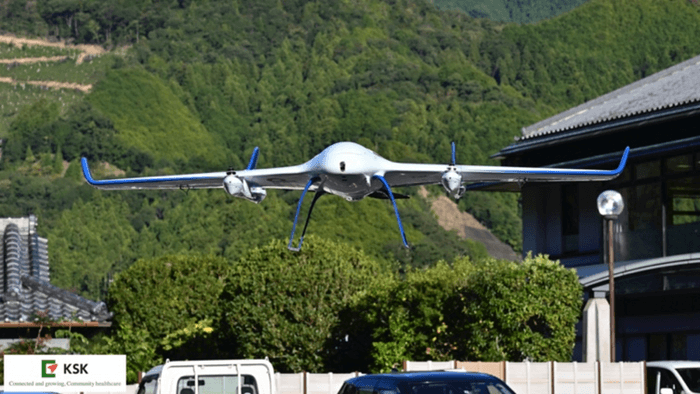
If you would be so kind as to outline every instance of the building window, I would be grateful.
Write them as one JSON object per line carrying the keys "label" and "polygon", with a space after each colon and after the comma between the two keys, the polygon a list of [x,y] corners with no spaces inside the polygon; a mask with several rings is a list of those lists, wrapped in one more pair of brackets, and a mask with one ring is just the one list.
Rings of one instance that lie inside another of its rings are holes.
{"label": "building window", "polygon": [[562,186],[562,231],[563,253],[579,251],[579,199],[578,184],[572,183],[574,184],[566,184]]}
{"label": "building window", "polygon": [[693,157],[691,154],[676,156],[666,159],[666,169],[667,173],[672,174],[686,172],[692,170],[693,164]]}
{"label": "building window", "polygon": [[652,178],[657,178],[661,175],[661,171],[660,160],[654,160],[652,161],[640,163],[635,166],[635,171],[636,179],[640,180]]}
{"label": "building window", "polygon": [[629,202],[630,208],[630,230],[661,230],[661,226],[662,214],[661,183],[652,183],[635,186],[633,189],[633,196]]}
{"label": "building window", "polygon": [[616,223],[615,234],[615,252],[617,261],[624,261],[656,257],[661,256],[663,251],[662,236],[662,209],[661,182],[632,185],[618,190],[622,195],[626,206]]}
{"label": "building window", "polygon": [[682,333],[675,333],[670,335],[670,360],[685,360],[687,357],[687,338],[686,334]]}
{"label": "building window", "polygon": [[700,251],[700,152],[676,155],[634,164],[617,179],[606,186],[618,190],[623,196],[626,207],[616,224],[615,243],[616,260],[623,261],[642,259],[696,252]]}
{"label": "building window", "polygon": [[648,357],[648,361],[665,360],[683,360],[687,358],[687,333],[660,333],[649,335]]}
{"label": "building window", "polygon": [[696,252],[700,250],[700,176],[679,178],[667,181],[666,191],[668,202],[667,217],[666,221],[667,225],[666,238],[667,236],[667,250],[669,255],[688,253]]}

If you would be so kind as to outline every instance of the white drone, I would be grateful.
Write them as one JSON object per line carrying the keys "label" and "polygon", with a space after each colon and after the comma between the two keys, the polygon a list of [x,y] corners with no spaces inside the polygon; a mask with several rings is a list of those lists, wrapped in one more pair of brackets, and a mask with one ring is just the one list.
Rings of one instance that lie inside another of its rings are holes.
{"label": "white drone", "polygon": [[[258,203],[266,197],[266,189],[303,190],[297,208],[288,246],[289,250],[300,251],[312,210],[318,198],[324,194],[334,194],[352,202],[368,197],[392,200],[404,246],[408,246],[395,199],[409,197],[391,192],[393,187],[438,184],[442,184],[448,194],[456,199],[460,198],[466,190],[464,183],[481,182],[509,182],[548,181],[552,182],[571,181],[606,181],[617,177],[624,169],[629,152],[629,146],[625,149],[618,167],[614,170],[563,169],[491,166],[456,165],[454,143],[452,143],[452,160],[449,165],[400,163],[390,161],[356,143],[350,142],[339,142],[328,147],[309,161],[300,165],[262,169],[256,169],[259,148],[255,148],[246,170],[180,175],[98,180],[92,178],[86,159],[82,157],[82,166],[85,179],[90,185],[103,190],[170,189],[224,188],[230,195]],[[293,247],[294,233],[304,196],[308,190],[316,192],[297,248]]]}

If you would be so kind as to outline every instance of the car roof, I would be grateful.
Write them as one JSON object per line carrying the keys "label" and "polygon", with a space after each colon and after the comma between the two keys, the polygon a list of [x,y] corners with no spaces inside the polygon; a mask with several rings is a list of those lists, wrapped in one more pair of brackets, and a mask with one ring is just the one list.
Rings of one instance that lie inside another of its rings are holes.
{"label": "car roof", "polygon": [[653,367],[670,369],[683,368],[700,368],[700,361],[653,361],[646,363],[647,367]]}
{"label": "car roof", "polygon": [[402,382],[415,382],[438,381],[478,380],[481,381],[499,381],[494,377],[485,373],[444,371],[429,371],[427,372],[408,372],[384,374],[373,374],[361,376],[347,380],[347,382],[355,384],[369,379],[376,380]]}

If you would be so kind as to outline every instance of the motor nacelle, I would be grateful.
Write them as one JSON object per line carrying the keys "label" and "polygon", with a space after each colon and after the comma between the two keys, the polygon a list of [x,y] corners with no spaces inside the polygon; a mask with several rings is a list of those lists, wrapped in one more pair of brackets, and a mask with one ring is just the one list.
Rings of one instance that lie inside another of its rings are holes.
{"label": "motor nacelle", "polygon": [[462,176],[458,173],[452,168],[442,174],[441,182],[443,186],[449,195],[457,199],[461,198],[466,189],[462,184]]}
{"label": "motor nacelle", "polygon": [[256,203],[263,201],[266,196],[266,191],[261,187],[250,187],[247,181],[234,175],[229,175],[224,178],[223,184],[226,192],[233,196],[243,198]]}

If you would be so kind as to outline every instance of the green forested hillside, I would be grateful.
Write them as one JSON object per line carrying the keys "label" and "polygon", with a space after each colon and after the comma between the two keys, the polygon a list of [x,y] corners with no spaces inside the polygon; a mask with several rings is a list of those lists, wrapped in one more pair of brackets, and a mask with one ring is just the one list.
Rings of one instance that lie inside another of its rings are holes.
{"label": "green forested hillside", "polygon": [[[18,33],[50,35],[109,46],[130,44],[126,54],[107,63],[92,92],[63,112],[51,100],[40,100],[14,115],[3,150],[0,208],[4,217],[35,213],[51,243],[50,254],[56,283],[95,298],[104,296],[104,278],[129,266],[136,258],[168,254],[212,253],[236,260],[247,250],[288,236],[299,193],[272,192],[260,206],[229,198],[223,191],[99,193],[79,183],[78,157],[87,156],[97,167],[96,176],[129,175],[218,170],[244,167],[254,146],[261,146],[260,167],[291,165],[305,161],[330,144],[342,140],[355,141],[394,161],[448,162],[450,141],[457,142],[457,158],[460,163],[493,164],[487,157],[512,142],[522,127],[699,53],[700,14],[698,6],[686,0],[592,0],[562,16],[533,25],[502,25],[456,12],[442,12],[423,0],[314,1],[158,2],[122,2],[88,1],[74,9],[70,2],[10,0],[0,14],[0,28]],[[440,229],[421,198],[399,202],[414,249],[409,254],[399,248],[400,240],[390,203],[368,199],[352,205],[332,196],[322,199],[308,232],[358,247],[383,263],[421,266],[462,255],[483,256],[483,248]],[[521,225],[516,194],[470,193],[459,203],[515,248],[520,248]],[[62,158],[71,163],[63,175]]]}
{"label": "green forested hillside", "polygon": [[475,18],[484,18],[495,21],[521,23],[519,24],[536,22],[544,19],[548,19],[572,10],[588,0],[433,0],[433,2],[440,10],[459,10],[466,13]]}
{"label": "green forested hillside", "polygon": [[558,110],[566,109],[647,76],[700,53],[700,45],[695,38],[700,32],[700,15],[697,2],[682,0],[657,1],[651,0],[590,0],[579,8],[560,17],[534,25],[508,25],[500,32],[494,32],[481,43],[483,57],[479,66],[485,71],[489,71],[502,84],[507,84],[539,103],[550,105]]}

